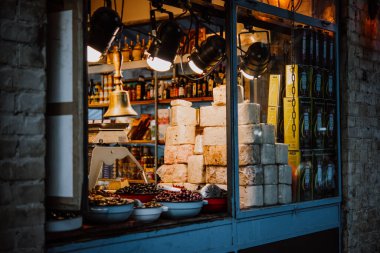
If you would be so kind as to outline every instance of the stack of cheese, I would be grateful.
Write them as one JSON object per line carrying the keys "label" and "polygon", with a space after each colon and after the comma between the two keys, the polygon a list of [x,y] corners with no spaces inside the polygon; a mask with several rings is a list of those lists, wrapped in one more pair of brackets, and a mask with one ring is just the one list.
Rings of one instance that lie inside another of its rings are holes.
{"label": "stack of cheese", "polygon": [[[157,173],[160,177],[162,182],[168,184],[182,185],[187,182],[204,183],[200,178],[195,180],[193,174],[188,174],[188,162],[190,167],[195,159],[200,159],[194,155],[194,150],[196,138],[196,126],[198,123],[196,109],[191,107],[192,103],[182,100],[173,100],[171,103],[171,108],[170,112],[171,116],[170,121],[170,126],[167,128],[165,136],[164,165],[157,169]],[[195,188],[186,185],[187,188]]]}

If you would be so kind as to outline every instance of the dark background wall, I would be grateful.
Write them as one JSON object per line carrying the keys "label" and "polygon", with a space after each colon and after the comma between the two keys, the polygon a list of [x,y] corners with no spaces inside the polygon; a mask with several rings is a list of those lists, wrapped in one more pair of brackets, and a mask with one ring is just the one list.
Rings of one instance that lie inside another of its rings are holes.
{"label": "dark background wall", "polygon": [[[374,20],[369,19],[367,0],[344,0],[341,10],[342,16],[342,48],[341,53],[342,59],[341,66],[342,70],[341,89],[342,109],[341,113],[342,135],[342,168],[343,190],[343,211],[342,215],[343,229],[343,246],[344,252],[380,252],[380,15],[379,10]],[[380,5],[380,1],[371,1],[376,2]],[[374,10],[374,6],[369,9]]]}
{"label": "dark background wall", "polygon": [[45,193],[45,108],[46,80],[45,37],[44,33],[46,26],[46,0],[1,0],[0,5],[0,252],[43,252],[45,234],[44,230],[45,218],[45,209],[44,205]]}

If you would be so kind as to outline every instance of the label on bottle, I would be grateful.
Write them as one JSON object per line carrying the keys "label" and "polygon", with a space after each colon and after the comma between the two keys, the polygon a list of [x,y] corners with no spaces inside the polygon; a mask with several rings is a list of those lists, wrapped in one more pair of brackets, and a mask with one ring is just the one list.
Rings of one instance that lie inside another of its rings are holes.
{"label": "label on bottle", "polygon": [[303,93],[305,93],[307,89],[307,74],[304,70],[301,74],[301,89]]}
{"label": "label on bottle", "polygon": [[184,97],[185,93],[184,92],[184,88],[185,87],[181,86],[179,88],[179,97],[182,97],[180,98]]}
{"label": "label on bottle", "polygon": [[316,76],[316,84],[315,89],[317,93],[320,93],[321,91],[321,75],[319,72]]}
{"label": "label on bottle", "polygon": [[317,131],[322,131],[322,114],[323,113],[319,112],[317,114],[317,122],[316,120],[317,127]]}
{"label": "label on bottle", "polygon": [[137,84],[136,87],[136,100],[141,100],[141,86],[142,88],[141,84]]}
{"label": "label on bottle", "polygon": [[334,130],[334,114],[332,113],[330,113],[329,116],[328,129],[330,133],[331,131],[331,134]]}
{"label": "label on bottle", "polygon": [[304,129],[305,131],[309,131],[310,127],[309,113],[308,112],[304,112]]}
{"label": "label on bottle", "polygon": [[331,98],[333,91],[333,76],[330,74],[329,73],[328,80],[328,84],[327,82],[328,86],[328,93]]}
{"label": "label on bottle", "polygon": [[197,84],[195,83],[193,83],[192,88],[192,97],[196,97],[197,95]]}
{"label": "label on bottle", "polygon": [[306,190],[310,188],[310,170],[311,170],[309,166],[305,166],[304,181],[304,190]]}
{"label": "label on bottle", "polygon": [[331,163],[329,163],[327,167],[327,183],[331,185],[333,180],[334,165]]}
{"label": "label on bottle", "polygon": [[317,184],[318,186],[322,186],[323,182],[322,167],[320,163],[318,163],[317,168]]}

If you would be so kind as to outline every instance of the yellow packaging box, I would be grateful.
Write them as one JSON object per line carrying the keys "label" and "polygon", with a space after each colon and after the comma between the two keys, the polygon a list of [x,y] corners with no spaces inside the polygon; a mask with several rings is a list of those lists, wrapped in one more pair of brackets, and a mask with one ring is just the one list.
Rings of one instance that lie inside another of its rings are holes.
{"label": "yellow packaging box", "polygon": [[288,164],[292,169],[292,201],[294,202],[299,200],[299,170],[301,159],[300,151],[297,151],[291,150],[289,151],[288,152]]}
{"label": "yellow packaging box", "polygon": [[300,146],[299,141],[299,102],[298,98],[295,98],[295,104],[294,108],[295,114],[295,120],[294,122],[295,130],[293,133],[293,119],[292,117],[293,113],[292,98],[283,98],[283,104],[284,104],[283,108],[284,114],[284,143],[289,144],[289,150],[299,150]]}
{"label": "yellow packaging box", "polygon": [[293,96],[292,91],[293,84],[292,75],[292,66],[294,66],[294,82],[295,92],[294,96],[297,97],[298,97],[298,65],[286,65],[285,76],[285,81],[286,97],[291,97]]}
{"label": "yellow packaging box", "polygon": [[268,107],[271,106],[275,107],[279,106],[279,101],[281,82],[281,75],[275,75],[271,74],[269,80],[269,86]]}

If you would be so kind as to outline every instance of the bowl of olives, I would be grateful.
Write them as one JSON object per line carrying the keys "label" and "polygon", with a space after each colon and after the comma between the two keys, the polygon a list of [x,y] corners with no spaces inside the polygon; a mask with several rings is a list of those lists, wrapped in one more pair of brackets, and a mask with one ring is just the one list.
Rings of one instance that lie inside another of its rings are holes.
{"label": "bowl of olives", "polygon": [[149,201],[151,202],[144,203],[139,205],[134,208],[133,214],[132,216],[136,221],[146,223],[156,221],[160,217],[162,212],[164,212],[168,211],[168,207],[164,206],[161,204],[155,201]]}
{"label": "bowl of olives", "polygon": [[122,199],[119,195],[103,191],[96,190],[98,191],[92,191],[89,196],[89,209],[86,215],[86,217],[89,221],[97,223],[112,223],[125,221],[129,218],[133,211],[134,201],[130,199]]}
{"label": "bowl of olives", "polygon": [[165,190],[158,194],[155,198],[155,200],[163,205],[168,207],[168,211],[162,216],[169,218],[177,219],[188,218],[193,217],[198,215],[204,205],[208,203],[203,199],[200,193],[184,189],[180,189],[177,191],[169,191]]}
{"label": "bowl of olives", "polygon": [[119,195],[123,198],[132,199],[137,199],[144,203],[148,202],[153,200],[153,199],[160,191],[161,190],[157,189],[155,184],[151,183],[147,184],[132,184],[128,186],[118,189],[115,193]]}

